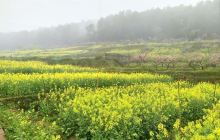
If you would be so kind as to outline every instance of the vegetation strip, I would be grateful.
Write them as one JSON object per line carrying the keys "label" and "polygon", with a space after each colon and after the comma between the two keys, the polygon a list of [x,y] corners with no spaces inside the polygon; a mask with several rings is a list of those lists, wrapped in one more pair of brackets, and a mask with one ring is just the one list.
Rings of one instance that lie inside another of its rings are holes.
{"label": "vegetation strip", "polygon": [[68,89],[63,92],[55,92],[50,94],[44,99],[40,100],[39,113],[40,116],[48,116],[52,121],[56,121],[59,126],[63,129],[63,133],[67,136],[77,136],[78,138],[107,139],[141,139],[139,138],[148,139],[174,139],[176,133],[174,127],[179,119],[181,127],[186,126],[188,122],[195,121],[202,118],[205,114],[204,109],[212,108],[213,104],[220,99],[220,86],[206,83],[200,83],[196,85],[193,85],[186,82],[174,82],[170,83],[152,83],[145,85],[134,85],[120,88],[116,87],[100,88],[95,90],[90,88],[86,89],[81,88],[77,89],[72,88]]}
{"label": "vegetation strip", "polygon": [[69,87],[74,87],[79,88],[77,87],[94,88],[102,87],[117,86],[124,86],[128,85],[146,83],[159,82],[168,82],[172,81],[172,78],[168,76],[162,75],[144,73],[146,74],[140,74],[136,73],[132,74],[106,73],[77,73],[73,74],[69,73],[58,73],[48,74],[50,73],[42,74],[9,74],[5,73],[7,74],[0,74],[0,97],[24,96],[29,95],[36,95],[39,93],[48,93],[52,91],[63,90]]}

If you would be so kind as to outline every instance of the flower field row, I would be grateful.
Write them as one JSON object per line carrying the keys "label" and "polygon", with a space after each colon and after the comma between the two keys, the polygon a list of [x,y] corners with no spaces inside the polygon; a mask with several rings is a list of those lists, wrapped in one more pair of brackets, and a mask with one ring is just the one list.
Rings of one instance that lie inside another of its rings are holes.
{"label": "flower field row", "polygon": [[196,122],[189,122],[188,125],[182,128],[177,127],[176,130],[176,139],[181,139],[186,140],[190,139],[203,140],[219,140],[220,138],[220,102],[218,102],[214,107],[213,109],[210,109],[206,111],[207,113],[207,115],[203,117],[203,119],[195,121]]}
{"label": "flower field row", "polygon": [[98,70],[98,69],[86,67],[81,67],[69,65],[49,65],[43,62],[35,61],[15,61],[5,60],[1,60],[0,63],[0,73],[57,73],[68,72],[72,73],[77,72],[97,72]]}
{"label": "flower field row", "polygon": [[[38,95],[39,100],[35,100],[28,106],[26,111],[16,110],[20,107],[18,103],[14,109],[10,109],[0,106],[0,127],[4,128],[7,139],[47,139],[96,139],[158,139],[162,140],[173,139],[181,140],[196,139],[219,139],[220,129],[220,84],[215,85],[208,83],[199,83],[195,85],[184,81],[174,82],[171,76],[144,73],[146,74],[135,73],[131,74],[92,72],[91,71],[85,72],[73,73],[60,67],[64,71],[50,71],[49,68],[40,68],[38,72],[36,65],[36,71],[29,72],[25,68],[18,73],[9,69],[0,75],[0,98],[12,99],[9,97],[27,97],[34,95]],[[47,93],[41,97],[39,93]],[[36,64],[42,62],[32,62]]]}
{"label": "flower field row", "polygon": [[181,120],[180,126],[185,126],[189,122],[201,119],[205,114],[204,109],[208,109],[211,108],[214,102],[220,100],[220,85],[214,85],[206,83],[201,83],[194,86],[185,82],[173,82],[171,83],[153,83],[138,85],[133,85],[126,87],[113,87],[93,89],[89,88],[87,89],[81,88],[77,89],[71,88],[64,91],[63,93],[59,92],[55,92],[50,94],[44,99],[40,101],[40,107],[39,111],[41,115],[50,117],[54,121],[62,128],[64,135],[71,137],[72,136],[76,136],[80,138],[95,139],[174,139],[176,136],[173,129],[178,119]]}
{"label": "flower field row", "polygon": [[128,85],[145,83],[160,82],[167,82],[172,81],[172,78],[168,76],[161,75],[145,74],[119,74],[113,73],[115,74],[105,73],[73,73],[75,74],[67,73],[63,73],[31,74],[9,74],[5,73],[7,74],[0,74],[0,97],[20,96],[27,95],[37,95],[37,94],[42,92],[47,93],[52,91],[61,90],[62,90],[68,87],[84,87],[95,88],[99,87],[118,86],[124,86]]}
{"label": "flower field row", "polygon": [[0,108],[0,128],[5,128],[5,133],[7,140],[58,140],[60,139],[60,135],[58,135],[58,134],[60,130],[58,126],[54,123],[53,123],[49,125],[47,124],[46,126],[46,121],[42,120],[37,122],[38,121],[32,121],[31,117],[34,118],[32,117],[34,116],[29,116],[29,113],[21,112],[16,112],[9,109],[4,108]]}

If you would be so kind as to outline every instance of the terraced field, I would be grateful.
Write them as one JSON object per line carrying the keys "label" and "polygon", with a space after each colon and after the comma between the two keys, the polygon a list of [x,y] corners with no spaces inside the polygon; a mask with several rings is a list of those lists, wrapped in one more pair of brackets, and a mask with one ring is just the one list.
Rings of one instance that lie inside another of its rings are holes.
{"label": "terraced field", "polygon": [[195,84],[185,81],[175,81],[170,76],[145,73],[134,73],[130,74],[114,73],[102,73],[100,69],[86,68],[82,68],[68,65],[49,65],[39,62],[1,61],[0,73],[0,126],[3,130],[7,139],[16,139],[35,140],[44,139],[48,140],[71,139],[165,139],[218,139],[220,126],[218,119],[220,115],[219,111],[220,93],[220,87],[219,83],[213,84],[204,82]]}

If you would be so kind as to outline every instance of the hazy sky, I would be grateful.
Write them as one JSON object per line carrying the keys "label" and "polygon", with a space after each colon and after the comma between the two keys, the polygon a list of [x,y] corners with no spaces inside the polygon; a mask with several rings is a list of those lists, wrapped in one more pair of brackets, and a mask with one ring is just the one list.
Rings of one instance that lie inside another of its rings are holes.
{"label": "hazy sky", "polygon": [[137,11],[142,11],[153,8],[160,7],[173,6],[182,4],[187,5],[193,4],[194,6],[198,2],[203,0],[0,0],[0,32],[7,32],[25,30],[31,30],[36,29],[40,27],[48,27],[66,23],[77,22],[84,20],[93,19],[97,19],[103,17],[107,15],[116,13],[120,11],[129,9]]}

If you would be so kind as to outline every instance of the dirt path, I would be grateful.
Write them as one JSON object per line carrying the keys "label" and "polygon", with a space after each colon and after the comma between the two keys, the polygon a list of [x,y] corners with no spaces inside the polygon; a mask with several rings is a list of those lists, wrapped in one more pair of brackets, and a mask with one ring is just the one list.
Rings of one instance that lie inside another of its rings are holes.
{"label": "dirt path", "polygon": [[5,138],[3,129],[0,128],[0,140],[7,140]]}

